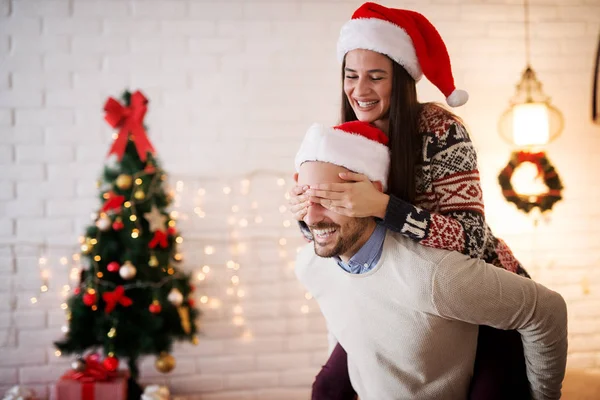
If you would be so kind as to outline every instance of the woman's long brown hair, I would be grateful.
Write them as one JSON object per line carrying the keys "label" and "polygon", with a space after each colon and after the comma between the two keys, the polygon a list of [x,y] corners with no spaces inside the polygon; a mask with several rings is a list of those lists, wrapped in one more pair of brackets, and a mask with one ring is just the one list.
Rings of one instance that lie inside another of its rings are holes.
{"label": "woman's long brown hair", "polygon": [[[418,161],[422,138],[418,129],[418,119],[423,106],[417,99],[416,82],[398,63],[392,61],[393,68],[392,73],[392,88],[389,113],[389,130],[388,134],[391,159],[390,172],[388,178],[388,193],[393,195],[414,205],[416,195],[415,168]],[[345,64],[345,59],[342,66],[342,90],[341,123],[358,120],[345,94],[343,87]]]}

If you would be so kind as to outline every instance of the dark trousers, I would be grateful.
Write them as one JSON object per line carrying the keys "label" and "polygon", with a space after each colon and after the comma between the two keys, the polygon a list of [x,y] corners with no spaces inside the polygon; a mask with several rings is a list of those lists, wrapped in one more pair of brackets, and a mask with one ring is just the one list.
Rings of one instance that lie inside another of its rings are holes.
{"label": "dark trousers", "polygon": [[[504,331],[485,326],[480,326],[474,371],[468,400],[530,400],[529,385],[526,375],[522,343],[520,334],[516,331]],[[313,384],[312,393],[312,400],[354,400],[357,396],[351,385],[348,373],[347,354],[338,343],[327,362],[317,376]]]}

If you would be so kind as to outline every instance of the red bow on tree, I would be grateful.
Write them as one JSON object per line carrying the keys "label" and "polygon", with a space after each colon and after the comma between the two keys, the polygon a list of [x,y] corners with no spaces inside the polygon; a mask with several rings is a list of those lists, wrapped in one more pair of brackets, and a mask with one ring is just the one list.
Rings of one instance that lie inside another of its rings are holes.
{"label": "red bow on tree", "polygon": [[125,197],[121,195],[116,195],[114,192],[110,191],[109,193],[108,191],[108,197],[102,207],[101,211],[105,212],[106,211],[110,210],[119,209],[123,204],[125,200]]}
{"label": "red bow on tree", "polygon": [[153,238],[149,243],[149,248],[154,248],[158,245],[160,245],[160,247],[165,248],[168,246],[167,235],[166,233],[158,230],[156,230]]}
{"label": "red bow on tree", "polygon": [[543,168],[540,160],[544,157],[545,153],[543,152],[535,152],[519,151],[517,154],[517,159],[519,163],[530,162],[536,165],[538,172],[538,176],[543,176]]}
{"label": "red bow on tree", "polygon": [[147,109],[147,105],[148,101],[140,91],[136,91],[131,95],[130,106],[124,107],[112,97],[107,100],[104,107],[104,111],[106,112],[105,119],[112,127],[120,129],[117,137],[113,143],[108,154],[116,154],[121,161],[125,151],[129,134],[131,134],[131,138],[135,145],[138,155],[142,161],[146,161],[147,156],[147,152],[154,153],[155,151],[147,136],[146,132],[143,126],[143,119]]}
{"label": "red bow on tree", "polygon": [[105,313],[110,313],[116,307],[117,303],[125,307],[132,305],[132,300],[124,295],[125,290],[123,286],[119,284],[113,292],[105,292],[102,297],[105,302],[106,302]]}

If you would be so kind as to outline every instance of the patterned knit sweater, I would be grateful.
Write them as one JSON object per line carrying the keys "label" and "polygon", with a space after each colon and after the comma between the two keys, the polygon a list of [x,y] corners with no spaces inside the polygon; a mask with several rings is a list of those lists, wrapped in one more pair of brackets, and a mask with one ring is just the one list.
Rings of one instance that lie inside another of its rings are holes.
{"label": "patterned knit sweater", "polygon": [[[475,149],[464,125],[444,109],[433,104],[425,104],[419,119],[419,131],[422,138],[422,150],[416,168],[416,197],[414,205],[391,195],[383,222],[388,229],[399,233],[425,246],[457,251],[523,276],[529,277],[504,241],[495,237],[485,220],[481,185]],[[302,232],[311,241],[311,234],[301,222]]]}

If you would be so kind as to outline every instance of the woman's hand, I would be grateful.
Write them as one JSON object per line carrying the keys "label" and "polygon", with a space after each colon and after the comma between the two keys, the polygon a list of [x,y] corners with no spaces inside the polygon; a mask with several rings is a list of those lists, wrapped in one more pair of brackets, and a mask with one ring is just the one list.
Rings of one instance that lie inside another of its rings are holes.
{"label": "woman's hand", "polygon": [[372,182],[365,175],[350,172],[339,174],[340,178],[349,183],[337,183],[313,185],[304,193],[309,196],[309,202],[320,204],[327,209],[346,216],[353,217],[366,217],[371,216],[383,219],[386,211],[389,200],[389,196],[383,193],[375,186],[381,184]]}
{"label": "woman's hand", "polygon": [[288,202],[290,207],[290,210],[294,216],[298,221],[302,221],[307,212],[310,202],[308,201],[308,197],[305,193],[309,186],[304,186],[295,186],[288,192],[289,198]]}

